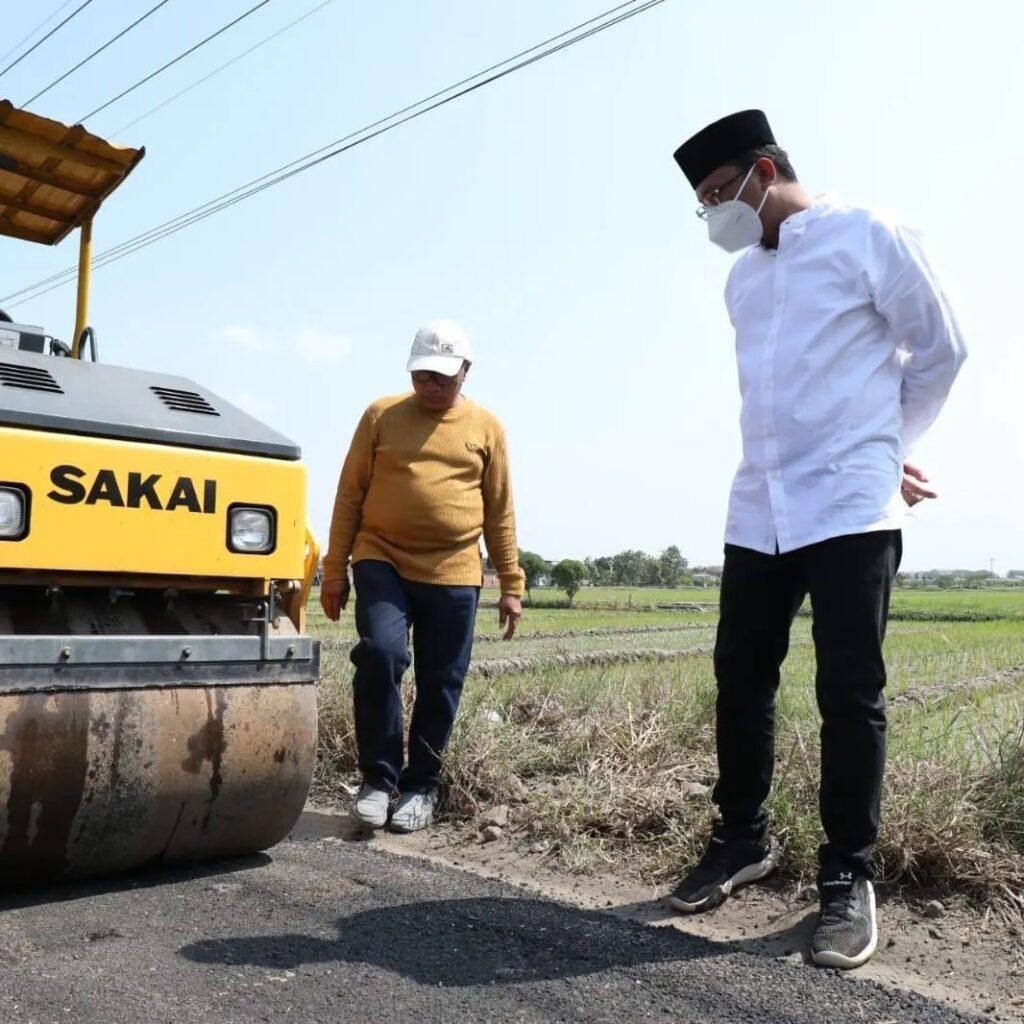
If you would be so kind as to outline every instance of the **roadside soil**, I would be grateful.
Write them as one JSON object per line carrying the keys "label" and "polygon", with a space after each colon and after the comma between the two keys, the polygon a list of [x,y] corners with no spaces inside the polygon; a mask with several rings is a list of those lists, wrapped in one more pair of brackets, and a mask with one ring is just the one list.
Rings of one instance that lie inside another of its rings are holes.
{"label": "roadside soil", "polygon": [[[633,879],[614,874],[574,875],[561,871],[543,844],[527,842],[510,831],[487,843],[462,826],[443,823],[417,834],[363,833],[348,819],[345,801],[328,805],[321,798],[317,806],[310,805],[304,818],[325,836],[337,836],[340,840],[368,842],[391,853],[415,857],[502,881],[546,898],[583,909],[600,911],[653,927],[669,927],[774,959],[804,961],[818,910],[814,891],[776,882],[747,887],[711,914],[686,917],[671,912],[659,902],[665,887],[644,886]],[[882,887],[878,889],[880,937],[878,951],[869,964],[855,972],[858,978],[930,997],[958,1009],[1001,1021],[1024,1021],[1024,925],[972,907],[965,900],[942,900],[941,909],[926,898],[913,898]]]}

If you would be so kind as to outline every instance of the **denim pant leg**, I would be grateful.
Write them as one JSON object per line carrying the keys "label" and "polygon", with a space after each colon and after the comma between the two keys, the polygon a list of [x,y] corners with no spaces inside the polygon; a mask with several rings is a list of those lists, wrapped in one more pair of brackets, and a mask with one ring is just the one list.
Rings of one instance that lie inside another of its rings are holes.
{"label": "denim pant leg", "polygon": [[404,792],[425,792],[437,786],[441,773],[441,756],[448,742],[460,701],[463,684],[470,662],[479,592],[479,588],[468,586],[445,586],[407,582],[413,611],[413,642],[416,678],[416,693],[410,729],[408,764],[398,787]]}
{"label": "denim pant leg", "polygon": [[401,695],[401,679],[410,663],[408,637],[411,620],[411,610],[404,582],[390,563],[365,559],[354,564],[353,573],[356,596],[355,617],[359,641],[350,654],[356,669],[353,681],[354,716],[360,769],[365,782],[391,793],[396,789],[403,764],[403,709]]}

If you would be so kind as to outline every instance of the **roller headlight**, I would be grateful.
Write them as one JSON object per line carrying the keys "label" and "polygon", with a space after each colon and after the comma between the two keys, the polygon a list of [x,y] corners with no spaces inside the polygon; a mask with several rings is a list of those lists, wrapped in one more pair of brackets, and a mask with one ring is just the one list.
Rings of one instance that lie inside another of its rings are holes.
{"label": "roller headlight", "polygon": [[0,484],[0,540],[18,540],[26,535],[28,527],[28,499],[27,492],[21,488],[13,485]]}
{"label": "roller headlight", "polygon": [[276,518],[273,509],[265,507],[234,505],[229,510],[228,545],[231,550],[239,553],[268,554],[274,550],[276,543]]}

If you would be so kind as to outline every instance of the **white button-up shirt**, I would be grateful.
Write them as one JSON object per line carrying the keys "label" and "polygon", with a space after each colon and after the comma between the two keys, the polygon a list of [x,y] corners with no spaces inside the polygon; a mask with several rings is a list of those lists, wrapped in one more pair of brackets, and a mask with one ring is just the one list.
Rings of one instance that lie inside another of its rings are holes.
{"label": "white button-up shirt", "polygon": [[742,405],[743,458],[732,488],[725,541],[765,553],[785,552],[841,535],[899,528],[906,507],[900,494],[904,456],[932,423],[944,402],[966,353],[961,333],[916,232],[877,213],[825,198],[783,222],[777,250],[756,246],[746,251],[732,268],[726,287],[726,304],[735,330]]}

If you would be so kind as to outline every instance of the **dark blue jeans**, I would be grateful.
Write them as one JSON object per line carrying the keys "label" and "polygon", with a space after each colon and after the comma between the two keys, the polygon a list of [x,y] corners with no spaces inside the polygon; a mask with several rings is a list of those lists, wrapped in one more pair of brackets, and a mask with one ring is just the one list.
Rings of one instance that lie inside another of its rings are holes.
{"label": "dark blue jeans", "polygon": [[[477,587],[427,584],[403,579],[390,563],[365,559],[352,566],[356,596],[355,617],[359,641],[350,656],[356,670],[353,683],[355,726],[360,768],[365,782],[386,791],[427,792],[437,785],[441,770],[441,755],[449,740],[470,660],[479,592]],[[416,689],[408,743],[408,763],[404,757],[401,679],[410,664],[409,633],[413,631]]]}

